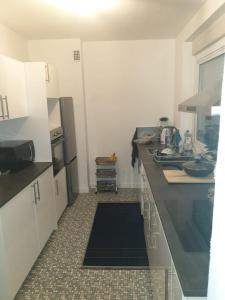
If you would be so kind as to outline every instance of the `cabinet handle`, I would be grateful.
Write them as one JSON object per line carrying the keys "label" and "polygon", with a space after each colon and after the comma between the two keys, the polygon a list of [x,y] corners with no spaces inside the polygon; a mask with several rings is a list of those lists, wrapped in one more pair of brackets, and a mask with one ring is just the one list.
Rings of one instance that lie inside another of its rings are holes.
{"label": "cabinet handle", "polygon": [[46,80],[46,82],[50,82],[50,80],[49,67],[47,63],[45,66]]}
{"label": "cabinet handle", "polygon": [[40,202],[41,198],[40,200],[40,194],[39,181],[37,179],[36,185],[37,184],[38,195],[38,199]]}
{"label": "cabinet handle", "polygon": [[56,194],[59,195],[59,191],[58,180],[56,178],[55,182],[56,188]]}
{"label": "cabinet handle", "polygon": [[37,206],[37,200],[36,187],[35,188],[36,184],[35,182],[32,186],[34,193],[34,202]]}
{"label": "cabinet handle", "polygon": [[2,115],[0,115],[1,119],[2,117],[4,121],[5,118],[5,116],[4,109],[3,100],[2,96],[0,96],[0,100],[1,104],[0,103],[1,107]]}
{"label": "cabinet handle", "polygon": [[142,174],[143,181],[146,182],[146,178],[144,174]]}
{"label": "cabinet handle", "polygon": [[152,249],[158,249],[158,244],[157,241],[158,243],[157,238],[158,238],[156,234],[152,233],[151,234],[150,239],[150,243],[149,248]]}
{"label": "cabinet handle", "polygon": [[9,120],[9,113],[8,100],[7,96],[3,97],[2,100],[4,100],[6,103],[6,110],[7,114],[4,116],[7,117]]}

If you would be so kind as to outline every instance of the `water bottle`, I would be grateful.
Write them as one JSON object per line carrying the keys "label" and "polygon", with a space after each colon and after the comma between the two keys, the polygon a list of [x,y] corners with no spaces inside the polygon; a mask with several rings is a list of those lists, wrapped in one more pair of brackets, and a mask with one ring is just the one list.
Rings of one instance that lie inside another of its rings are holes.
{"label": "water bottle", "polygon": [[185,152],[191,152],[192,150],[192,135],[189,130],[186,130],[184,134],[184,138],[183,149]]}

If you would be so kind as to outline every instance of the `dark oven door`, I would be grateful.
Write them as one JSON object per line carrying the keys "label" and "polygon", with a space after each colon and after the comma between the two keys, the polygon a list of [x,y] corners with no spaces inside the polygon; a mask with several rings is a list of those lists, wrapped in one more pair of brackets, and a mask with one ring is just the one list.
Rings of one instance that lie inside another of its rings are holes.
{"label": "dark oven door", "polygon": [[52,157],[53,165],[54,177],[64,166],[64,156],[63,147],[64,139],[62,136],[56,139],[51,142],[52,150]]}

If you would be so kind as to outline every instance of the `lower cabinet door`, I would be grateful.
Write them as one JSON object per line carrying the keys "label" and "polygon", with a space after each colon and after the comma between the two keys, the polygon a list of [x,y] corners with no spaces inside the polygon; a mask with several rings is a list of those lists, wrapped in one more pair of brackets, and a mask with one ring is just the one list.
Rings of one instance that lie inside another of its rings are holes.
{"label": "lower cabinet door", "polygon": [[151,259],[150,262],[150,266],[154,267],[158,267],[168,269],[166,270],[171,271],[171,262],[172,260],[170,252],[163,229],[157,210],[156,205],[151,203],[152,208],[151,211],[152,217],[151,215],[150,232],[153,241],[152,244],[151,242],[152,246],[150,249],[150,255]]}
{"label": "lower cabinet door", "polygon": [[58,221],[66,207],[68,203],[67,196],[67,192],[66,177],[65,168],[64,168],[55,176],[54,181],[55,179],[55,191],[56,209],[57,221]]}
{"label": "lower cabinet door", "polygon": [[31,187],[28,186],[0,209],[0,234],[1,238],[0,253],[0,299],[13,299],[21,285],[26,277],[38,255],[38,242],[36,233],[35,214],[32,191]]}
{"label": "lower cabinet door", "polygon": [[53,183],[53,173],[52,168],[50,168],[42,174],[36,181],[37,182],[36,186],[37,200],[36,210],[37,230],[39,240],[40,250],[41,251],[47,241],[53,230],[57,227],[56,222],[56,208],[54,196]]}

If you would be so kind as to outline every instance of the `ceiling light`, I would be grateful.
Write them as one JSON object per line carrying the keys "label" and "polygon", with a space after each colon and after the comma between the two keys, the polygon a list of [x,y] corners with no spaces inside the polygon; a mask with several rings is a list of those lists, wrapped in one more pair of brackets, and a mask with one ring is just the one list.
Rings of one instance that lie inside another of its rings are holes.
{"label": "ceiling light", "polygon": [[66,11],[77,14],[81,16],[86,16],[93,15],[101,11],[105,11],[110,10],[117,6],[119,2],[119,0],[48,0],[50,3]]}

